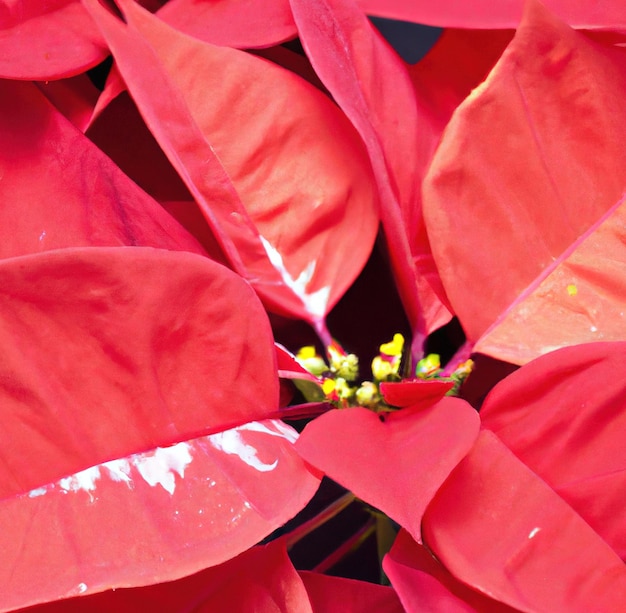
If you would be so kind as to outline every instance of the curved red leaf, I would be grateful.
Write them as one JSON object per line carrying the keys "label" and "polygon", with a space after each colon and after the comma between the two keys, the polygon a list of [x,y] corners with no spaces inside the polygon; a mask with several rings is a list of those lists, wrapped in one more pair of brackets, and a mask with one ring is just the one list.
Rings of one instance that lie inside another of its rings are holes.
{"label": "curved red leaf", "polygon": [[378,508],[407,529],[416,539],[420,539],[422,514],[433,495],[462,457],[467,453],[477,436],[479,425],[478,415],[466,402],[453,398],[445,398],[429,408],[406,409],[386,415],[384,423],[375,412],[360,408],[342,409],[328,412],[307,425],[296,445],[297,450],[305,460],[360,497]]}
{"label": "curved red leaf", "polygon": [[296,29],[289,5],[288,0],[221,0],[217,2],[198,2],[194,0],[171,0],[157,13],[161,19],[181,32],[217,45],[246,49],[269,47],[296,37]]}
{"label": "curved red leaf", "polygon": [[39,80],[53,79],[76,75],[94,66],[107,56],[106,46],[96,26],[82,6],[80,0],[21,0],[17,2],[3,2],[0,8],[0,77],[12,79]]}
{"label": "curved red leaf", "polygon": [[[421,342],[429,332],[450,320],[440,280],[432,258],[421,213],[420,184],[428,159],[424,149],[428,149],[420,132],[421,119],[416,104],[415,93],[403,63],[380,37],[352,0],[290,0],[300,37],[313,66],[325,85],[357,129],[367,147],[381,198],[381,216],[397,285],[421,352]],[[409,242],[408,231],[422,239]]]}
{"label": "curved red leaf", "polygon": [[[590,325],[579,313],[586,308],[574,299],[567,308],[579,315],[562,319],[568,296],[568,271],[557,276],[562,286],[547,285],[541,312],[531,311],[536,319],[524,318],[525,301],[533,283],[538,283],[581,242],[586,232],[593,232],[612,211],[616,218],[608,220],[612,240],[621,235],[617,201],[621,199],[626,177],[626,114],[623,103],[626,92],[626,50],[599,44],[561,24],[536,2],[530,2],[525,20],[487,80],[457,109],[445,133],[424,184],[424,211],[434,255],[448,296],[470,340],[477,341],[489,330],[490,339],[479,341],[480,352],[519,364],[562,344],[589,340]],[[597,251],[600,236],[590,246],[582,261],[574,258],[570,266],[596,269],[612,258],[624,259],[620,253]],[[599,296],[607,289],[614,298],[619,292],[596,272],[580,273]],[[605,339],[622,332],[623,324],[614,307],[600,318],[607,327]],[[495,334],[504,321],[507,325],[500,336]]]}
{"label": "curved red leaf", "polygon": [[515,457],[493,433],[483,430],[471,451],[459,464],[439,490],[426,511],[423,522],[423,539],[442,563],[457,579],[497,600],[524,611],[617,611],[626,603],[626,567],[612,549],[548,486]]}
{"label": "curved red leaf", "polygon": [[78,613],[82,612],[97,613],[136,613],[140,611],[158,611],[162,613],[182,613],[192,611],[204,612],[241,611],[257,611],[261,613],[281,611],[313,613],[303,583],[290,561],[282,541],[276,540],[264,546],[255,547],[220,565],[176,581],[142,588],[122,589],[32,608],[32,613]]}
{"label": "curved red leaf", "polygon": [[543,479],[583,517],[613,548],[622,558],[626,560],[626,533],[622,516],[623,494],[626,488],[626,453],[623,434],[626,430],[626,414],[623,400],[626,395],[626,384],[621,375],[626,369],[626,342],[586,344],[560,350],[527,364],[497,385],[487,397],[481,411],[483,426],[492,431],[530,468]]}
{"label": "curved red leaf", "polygon": [[255,547],[220,565],[172,582],[139,588],[116,590],[42,605],[29,609],[29,613],[110,613],[135,613],[140,610],[164,613],[183,613],[191,610],[209,613],[228,611],[255,611],[261,613],[283,611],[287,613],[399,613],[403,610],[395,593],[391,588],[364,582],[323,575],[306,571],[297,573],[289,559],[283,541],[276,540],[266,545]]}
{"label": "curved red leaf", "polygon": [[102,28],[126,83],[148,125],[202,209],[233,269],[249,280],[270,307],[315,322],[322,319],[360,272],[372,247],[378,223],[371,171],[358,136],[337,108],[324,95],[298,77],[270,63],[237,50],[214,46],[182,35],[131,2],[121,1],[129,25],[125,25],[93,0],[86,0],[86,4]]}
{"label": "curved red leaf", "polygon": [[[251,422],[236,429],[109,461],[0,503],[0,520],[13,528],[0,537],[3,552],[1,610],[61,598],[91,594],[114,587],[125,587],[170,581],[224,561],[244,551],[290,519],[309,501],[319,482],[306,469],[290,444],[298,435],[279,421]],[[240,590],[226,595],[232,601]]]}
{"label": "curved red leaf", "polygon": [[4,233],[0,249],[0,259],[67,247],[141,245],[206,254],[198,242],[155,202],[126,176],[81,133],[53,108],[33,84],[3,80],[0,84],[0,141],[4,144],[0,150],[0,225],[11,230]]}
{"label": "curved red leaf", "polygon": [[0,402],[3,412],[3,445],[0,449],[0,523],[12,527],[0,536],[2,555],[0,607],[4,609],[120,586],[140,585],[172,579],[222,561],[251,546],[294,515],[309,500],[318,483],[291,447],[297,433],[280,422],[244,423],[276,413],[277,381],[271,330],[262,306],[247,283],[225,268],[197,255],[143,248],[93,248],[60,250],[0,261],[0,335],[4,349],[0,373]]}

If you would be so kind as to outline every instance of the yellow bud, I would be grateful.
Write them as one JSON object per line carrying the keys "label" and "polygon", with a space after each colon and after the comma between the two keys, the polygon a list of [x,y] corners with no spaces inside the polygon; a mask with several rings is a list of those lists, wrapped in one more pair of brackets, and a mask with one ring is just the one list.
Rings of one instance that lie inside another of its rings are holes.
{"label": "yellow bud", "polygon": [[384,381],[390,376],[394,374],[394,367],[389,361],[385,360],[379,356],[378,356],[373,359],[371,367],[372,367],[372,373],[375,379],[379,381]]}
{"label": "yellow bud", "polygon": [[359,406],[370,407],[375,406],[379,399],[378,390],[377,385],[369,381],[364,381],[356,392],[356,400]]}
{"label": "yellow bud", "polygon": [[335,390],[335,381],[336,380],[328,378],[330,379],[325,379],[322,384],[322,389],[325,395],[328,396]]}
{"label": "yellow bud", "polygon": [[344,378],[338,377],[335,381],[335,391],[338,397],[343,400],[348,399],[354,396],[355,390],[354,388],[350,386]]}
{"label": "yellow bud", "polygon": [[429,354],[424,358],[419,361],[416,368],[416,376],[420,378],[426,378],[435,374],[440,368],[440,358],[438,354]]}
{"label": "yellow bud", "polygon": [[387,343],[380,345],[380,353],[390,356],[400,356],[402,353],[404,345],[404,338],[401,333],[395,333],[392,341]]}
{"label": "yellow bud", "polygon": [[322,357],[317,354],[314,346],[305,346],[298,351],[295,357],[299,364],[309,372],[315,376],[319,376],[328,370],[328,367]]}

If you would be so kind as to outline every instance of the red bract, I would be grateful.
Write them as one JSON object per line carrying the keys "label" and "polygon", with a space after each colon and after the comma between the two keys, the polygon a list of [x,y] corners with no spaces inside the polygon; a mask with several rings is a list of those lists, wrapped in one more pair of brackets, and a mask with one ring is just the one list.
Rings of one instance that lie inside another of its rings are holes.
{"label": "red bract", "polygon": [[450,381],[436,380],[416,380],[409,381],[381,383],[380,390],[385,402],[396,407],[412,407],[427,408],[445,396],[445,394],[454,387],[454,382]]}
{"label": "red bract", "polygon": [[453,613],[469,613],[477,611],[484,613],[505,613],[517,610],[487,597],[471,589],[456,579],[441,565],[427,548],[415,542],[405,530],[401,530],[398,535],[390,552],[383,560],[383,567],[393,586],[398,594],[407,613],[438,613],[442,611]]}
{"label": "red bract", "polygon": [[291,448],[297,434],[279,421],[250,422],[277,413],[277,382],[271,332],[265,315],[251,287],[228,270],[198,255],[142,248],[93,248],[67,249],[0,261],[0,332],[4,349],[0,375],[3,439],[0,455],[0,524],[12,528],[1,533],[0,610],[121,586],[141,585],[173,579],[228,559],[257,542],[296,513],[311,497],[318,483]]}
{"label": "red bract", "polygon": [[523,611],[617,611],[626,603],[626,568],[614,551],[544,482],[514,456],[494,434],[483,430],[471,451],[459,464],[439,490],[426,511],[423,522],[423,540],[446,568],[460,581],[508,605]]}
{"label": "red bract", "polygon": [[210,613],[221,611],[254,611],[258,613],[271,613],[278,611],[305,613],[362,613],[369,610],[378,613],[401,613],[402,609],[397,597],[391,588],[309,572],[297,573],[289,560],[282,541],[278,540],[267,545],[254,548],[221,565],[173,582],[128,590],[122,589],[57,603],[52,603],[30,609],[33,613],[61,613],[99,612],[134,613],[140,610],[157,610],[161,613],[181,613],[191,610]]}
{"label": "red bract", "polygon": [[478,433],[479,421],[477,413],[461,399],[445,398],[427,409],[411,408],[386,415],[383,422],[374,412],[360,408],[346,409],[331,411],[308,424],[295,447],[306,461],[323,471],[330,477],[388,515],[408,530],[414,538],[420,539],[422,514],[432,497],[451,471],[471,447]]}
{"label": "red bract", "polygon": [[484,427],[492,431],[530,468],[543,479],[584,518],[622,558],[626,558],[626,535],[623,518],[623,493],[626,486],[626,452],[624,448],[626,383],[621,375],[626,367],[626,343],[595,343],[563,349],[529,363],[500,383],[488,396],[480,412]]}
{"label": "red bract", "polygon": [[[381,198],[381,218],[387,239],[388,249],[400,294],[413,329],[417,352],[422,350],[421,344],[427,334],[448,321],[450,317],[440,279],[433,262],[421,214],[420,179],[428,161],[428,139],[424,140],[413,88],[403,63],[386,45],[352,0],[290,0],[299,35],[313,66],[323,82],[359,132],[367,148]],[[409,243],[408,232],[420,235],[420,240]]]}
{"label": "red bract", "polygon": [[201,208],[234,270],[249,280],[270,307],[301,317],[315,324],[320,322],[361,270],[371,250],[378,223],[375,194],[368,162],[357,136],[343,116],[325,96],[293,74],[240,51],[211,45],[184,36],[132,3],[120,2],[129,24],[124,24],[95,2],[88,0],[86,5],[102,29],[128,87],[148,125]]}
{"label": "red bract", "polygon": [[217,2],[198,2],[194,0],[171,0],[157,13],[161,19],[181,32],[213,44],[239,48],[260,48],[269,47],[295,37],[296,29],[287,0],[221,0]]}
{"label": "red bract", "polygon": [[72,76],[94,66],[106,57],[106,47],[96,26],[78,0],[20,0],[16,2],[3,2],[0,8],[0,76],[4,78],[45,80]]}
{"label": "red bract", "polygon": [[606,276],[603,270],[615,260],[623,260],[621,202],[626,176],[626,115],[623,102],[626,91],[626,50],[596,43],[556,20],[541,6],[531,1],[523,24],[484,84],[474,91],[453,115],[424,183],[424,210],[433,252],[448,296],[470,340],[477,341],[476,349],[494,357],[520,364],[557,347],[591,340],[614,339],[623,337],[623,293],[619,289],[623,273],[617,268]]}
{"label": "red bract", "polygon": [[198,243],[153,200],[124,175],[112,162],[50,105],[34,85],[5,80],[0,82],[0,162],[2,176],[0,183],[0,225],[11,230],[5,232],[0,247],[0,257],[4,258],[68,247],[138,245],[205,253]]}

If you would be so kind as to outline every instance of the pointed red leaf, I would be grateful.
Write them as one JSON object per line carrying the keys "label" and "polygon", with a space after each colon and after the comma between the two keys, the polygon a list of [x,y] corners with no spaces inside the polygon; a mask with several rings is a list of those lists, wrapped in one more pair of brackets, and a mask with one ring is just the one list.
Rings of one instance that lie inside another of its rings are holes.
{"label": "pointed red leaf", "polygon": [[196,240],[165,212],[161,207],[130,180],[82,134],[54,109],[33,84],[3,80],[0,85],[0,169],[2,176],[0,180],[0,226],[12,229],[5,233],[0,248],[0,258],[76,246],[109,246],[138,245],[205,253]]}
{"label": "pointed red leaf", "polygon": [[296,445],[297,450],[305,460],[360,497],[378,508],[408,530],[416,539],[420,538],[422,513],[434,494],[453,468],[467,452],[477,436],[479,425],[478,415],[466,402],[453,398],[445,398],[429,408],[406,409],[386,415],[384,422],[373,412],[359,407],[332,411],[319,417],[307,425]]}
{"label": "pointed red leaf", "polygon": [[[442,140],[424,184],[424,211],[434,254],[450,301],[470,339],[475,342],[488,330],[490,337],[479,342],[477,348],[491,356],[518,364],[561,345],[587,341],[597,325],[585,315],[601,321],[606,339],[622,334],[623,324],[619,309],[601,299],[606,290],[614,299],[620,292],[614,287],[620,283],[597,273],[613,259],[623,261],[622,246],[616,255],[609,243],[604,251],[602,240],[619,241],[622,192],[626,178],[626,114],[623,103],[626,92],[626,50],[593,42],[558,21],[536,2],[530,2],[524,23],[489,77],[456,111]],[[541,312],[533,306],[527,319],[525,300],[535,289],[543,297]],[[575,294],[578,277],[595,296],[570,299],[568,292]],[[539,285],[550,274],[555,275],[547,285]],[[583,255],[574,252],[578,247],[586,249]],[[591,310],[602,307],[602,313]]]}
{"label": "pointed red leaf", "polygon": [[414,541],[406,530],[400,530],[391,550],[383,560],[383,568],[400,598],[407,613],[437,613],[444,611],[451,613],[468,613],[479,611],[486,613],[511,613],[516,610],[493,600],[471,589],[453,577],[436,559],[425,546]]}
{"label": "pointed red leaf", "polygon": [[98,29],[78,0],[20,0],[16,2],[3,2],[0,8],[0,74],[1,78],[36,80],[45,80],[73,76],[101,62],[107,55],[106,48]]}
{"label": "pointed red leaf", "polygon": [[[359,0],[359,4],[369,14],[443,27],[496,29],[513,28],[517,26],[522,16],[525,0],[502,0],[496,3],[489,0],[475,0],[470,3],[460,2],[456,0],[443,0],[435,3],[428,0]],[[543,0],[544,5],[565,21],[575,27],[589,29],[626,30],[626,18],[621,0],[598,0],[594,2],[583,0]]]}
{"label": "pointed red leaf", "polygon": [[423,540],[446,568],[459,580],[497,600],[524,611],[617,611],[626,603],[626,567],[615,553],[597,533],[544,482],[532,472],[491,432],[483,430],[471,451],[459,464],[439,490],[426,511],[423,522]]}
{"label": "pointed red leaf", "polygon": [[250,281],[269,306],[313,322],[321,320],[349,286],[364,265],[373,244],[378,222],[371,170],[358,136],[338,109],[325,96],[293,74],[244,52],[212,45],[186,37],[132,3],[120,0],[128,25],[115,18],[94,0],[84,2],[101,26],[121,73],[147,124],[201,208],[234,269]]}
{"label": "pointed red leaf", "polygon": [[626,416],[623,400],[626,395],[626,383],[621,375],[626,369],[626,342],[586,344],[560,350],[527,364],[496,386],[488,396],[481,410],[484,427],[494,432],[523,462],[543,479],[579,513],[616,551],[621,558],[626,559],[626,531],[622,517],[623,493],[626,488],[626,451],[624,447],[624,433],[626,429]]}
{"label": "pointed red leaf", "polygon": [[116,587],[170,580],[227,559],[251,546],[294,515],[309,499],[318,484],[291,447],[297,433],[278,421],[245,423],[276,413],[277,383],[272,335],[265,313],[249,285],[225,268],[194,254],[139,248],[93,248],[67,249],[0,261],[0,333],[4,349],[0,372],[0,403],[3,413],[3,444],[0,450],[0,524],[12,527],[0,535],[3,563],[0,569],[0,610]]}
{"label": "pointed red leaf", "polygon": [[[420,181],[428,160],[420,128],[421,118],[416,107],[415,94],[404,64],[382,39],[352,0],[290,0],[300,38],[313,66],[325,85],[357,129],[367,147],[381,198],[381,218],[386,235],[391,260],[399,291],[418,343],[431,331],[450,320],[450,313],[444,305],[445,297],[432,257],[421,214]],[[421,239],[410,242],[407,228],[410,222],[410,233],[420,235]]]}

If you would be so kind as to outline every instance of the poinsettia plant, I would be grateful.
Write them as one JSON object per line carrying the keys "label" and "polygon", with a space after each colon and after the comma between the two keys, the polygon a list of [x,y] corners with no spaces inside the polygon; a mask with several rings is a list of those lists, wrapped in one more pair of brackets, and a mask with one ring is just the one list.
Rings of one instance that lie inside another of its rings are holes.
{"label": "poinsettia plant", "polygon": [[[626,18],[620,2],[572,3],[561,0],[492,2],[337,0],[23,0],[0,3],[0,304],[2,437],[0,444],[0,611],[290,611],[298,612],[495,611],[619,611],[626,606],[626,534],[623,505],[626,488],[626,148]],[[402,40],[387,32],[392,23],[405,29]]]}

